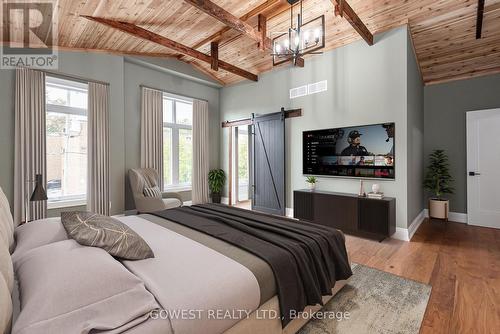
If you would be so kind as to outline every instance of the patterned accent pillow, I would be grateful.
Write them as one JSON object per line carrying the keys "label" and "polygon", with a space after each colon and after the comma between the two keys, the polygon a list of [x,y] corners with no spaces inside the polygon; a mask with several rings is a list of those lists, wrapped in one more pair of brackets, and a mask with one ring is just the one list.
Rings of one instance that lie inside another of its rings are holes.
{"label": "patterned accent pillow", "polygon": [[150,187],[152,188],[145,187],[143,193],[145,197],[152,197],[161,198],[162,196],[161,191],[158,186],[154,186],[156,187]]}
{"label": "patterned accent pillow", "polygon": [[82,211],[76,211],[72,212],[61,212],[61,221],[69,237],[73,239],[82,245],[101,248],[105,250],[113,256],[128,260],[137,260],[155,257],[154,253],[145,241],[134,231],[118,220],[110,217],[90,212]]}

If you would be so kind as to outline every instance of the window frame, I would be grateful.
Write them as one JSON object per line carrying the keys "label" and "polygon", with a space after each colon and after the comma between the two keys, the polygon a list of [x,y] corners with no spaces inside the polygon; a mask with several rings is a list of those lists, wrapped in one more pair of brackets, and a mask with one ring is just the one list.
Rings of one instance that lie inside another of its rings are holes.
{"label": "window frame", "polygon": [[[88,94],[88,84],[68,79],[64,79],[54,76],[46,76],[45,89],[50,86],[64,89],[68,91],[68,102],[69,100],[69,92],[71,91],[84,92]],[[81,206],[87,206],[87,190],[83,196],[64,196],[47,200],[47,208],[52,209]],[[56,113],[69,115],[82,116],[86,117],[87,121],[87,128],[88,126],[88,108],[81,108],[56,104],[52,104],[46,101],[45,106],[46,107],[45,116],[46,118],[48,113]],[[47,140],[47,132],[45,135],[45,140]],[[87,148],[87,160],[88,158],[88,146]],[[86,178],[88,178],[88,169],[87,174]],[[87,145],[88,143],[88,137],[87,139]]]}
{"label": "window frame", "polygon": [[[193,105],[193,99],[179,97],[171,94],[163,93],[162,99],[163,107],[165,104],[165,100],[172,101],[172,123],[168,122],[163,122],[162,127],[162,132],[166,127],[171,129],[172,144],[171,153],[171,176],[172,184],[168,185],[165,182],[165,174],[163,178],[164,191],[188,191],[192,190],[192,164],[191,167],[191,182],[187,183],[179,183],[179,143],[180,139],[179,130],[183,129],[187,130],[191,130],[191,136],[193,129],[192,125],[180,124],[177,123],[177,102]],[[163,162],[165,162],[165,158],[163,156]],[[162,111],[166,113],[166,110]]]}

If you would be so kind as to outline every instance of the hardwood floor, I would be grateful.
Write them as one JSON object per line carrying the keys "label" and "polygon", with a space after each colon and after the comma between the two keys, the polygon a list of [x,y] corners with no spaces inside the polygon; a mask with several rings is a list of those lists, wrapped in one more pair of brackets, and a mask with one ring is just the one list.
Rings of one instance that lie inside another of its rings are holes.
{"label": "hardwood floor", "polygon": [[[347,235],[346,240],[350,261],[395,274],[410,279],[431,285],[432,292],[422,324],[420,333],[479,334],[487,333],[495,334],[500,333],[500,230],[495,229],[471,226],[465,224],[426,219],[419,228],[410,242],[389,239],[379,242]],[[250,209],[249,201],[236,205],[243,208]]]}
{"label": "hardwood floor", "polygon": [[426,220],[420,227],[410,243],[389,238],[381,243],[374,241],[347,236],[347,248],[351,261],[431,285],[432,292],[421,328],[421,333],[500,333],[500,230],[470,226],[458,223]]}

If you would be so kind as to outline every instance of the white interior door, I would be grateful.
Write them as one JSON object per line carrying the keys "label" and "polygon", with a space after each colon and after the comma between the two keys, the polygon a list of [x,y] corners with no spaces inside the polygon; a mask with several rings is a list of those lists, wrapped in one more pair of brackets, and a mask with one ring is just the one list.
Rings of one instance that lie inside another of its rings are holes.
{"label": "white interior door", "polygon": [[496,228],[500,228],[500,109],[494,109],[492,110],[476,111],[467,113],[467,168],[468,172],[467,193],[468,217],[468,224]]}

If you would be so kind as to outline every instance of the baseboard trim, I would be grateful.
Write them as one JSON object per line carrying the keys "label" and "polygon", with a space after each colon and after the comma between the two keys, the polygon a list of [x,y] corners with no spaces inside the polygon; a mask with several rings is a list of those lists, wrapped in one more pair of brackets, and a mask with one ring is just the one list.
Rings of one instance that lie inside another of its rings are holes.
{"label": "baseboard trim", "polygon": [[412,222],[406,230],[406,228],[396,227],[396,231],[391,237],[391,238],[400,240],[405,241],[411,241],[411,239],[422,223],[425,219],[426,218],[425,214],[425,210],[422,210],[415,218]]}
{"label": "baseboard trim", "polygon": [[[449,218],[448,216],[449,221],[460,223],[467,224],[468,220],[468,217],[466,213],[449,212]],[[427,218],[429,217],[428,210],[429,209],[425,209],[425,217]]]}
{"label": "baseboard trim", "polygon": [[396,231],[395,232],[391,237],[391,238],[404,241],[410,241],[408,233],[408,229],[403,228],[399,227],[396,227]]}
{"label": "baseboard trim", "polygon": [[408,241],[410,241],[417,230],[424,221],[426,217],[425,214],[425,210],[422,210],[412,222],[408,228]]}

